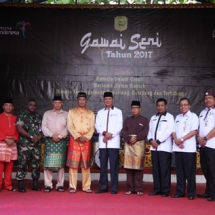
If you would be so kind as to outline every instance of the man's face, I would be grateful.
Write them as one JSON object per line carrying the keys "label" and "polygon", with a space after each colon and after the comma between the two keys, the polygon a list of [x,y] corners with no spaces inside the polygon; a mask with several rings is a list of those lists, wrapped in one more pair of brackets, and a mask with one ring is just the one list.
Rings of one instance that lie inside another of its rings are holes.
{"label": "man's face", "polygon": [[138,106],[133,106],[131,107],[131,111],[133,115],[134,116],[138,116],[140,114],[141,108]]}
{"label": "man's face", "polygon": [[215,98],[213,96],[209,95],[204,97],[204,101],[207,108],[208,107],[209,108],[214,106],[215,104]]}
{"label": "man's face", "polygon": [[57,101],[53,101],[52,104],[54,109],[58,111],[62,109],[63,103],[61,100],[55,100]]}
{"label": "man's face", "polygon": [[112,97],[105,97],[104,99],[104,103],[106,107],[107,108],[111,108],[113,104],[113,100],[114,101]]}
{"label": "man's face", "polygon": [[161,101],[156,104],[156,108],[159,114],[164,114],[162,113],[166,112],[167,108],[167,104],[166,106],[165,103],[162,101]]}
{"label": "man's face", "polygon": [[27,103],[27,107],[26,105],[27,110],[31,112],[35,112],[36,110],[36,102],[32,101],[30,101]]}
{"label": "man's face", "polygon": [[182,113],[185,114],[190,110],[190,106],[187,100],[181,100],[179,106]]}
{"label": "man's face", "polygon": [[2,107],[5,113],[10,114],[11,114],[14,108],[13,104],[9,103],[4,103],[4,105]]}
{"label": "man's face", "polygon": [[87,103],[87,99],[84,97],[80,97],[77,99],[78,107],[85,108]]}

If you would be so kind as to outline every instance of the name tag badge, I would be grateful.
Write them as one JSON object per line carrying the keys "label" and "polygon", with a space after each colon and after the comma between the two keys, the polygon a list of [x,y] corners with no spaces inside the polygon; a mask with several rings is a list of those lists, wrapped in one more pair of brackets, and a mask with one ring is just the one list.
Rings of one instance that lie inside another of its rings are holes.
{"label": "name tag badge", "polygon": [[143,126],[143,124],[139,123],[140,126]]}
{"label": "name tag badge", "polygon": [[208,125],[208,123],[207,119],[203,122],[205,123],[204,126],[205,127],[209,126]]}

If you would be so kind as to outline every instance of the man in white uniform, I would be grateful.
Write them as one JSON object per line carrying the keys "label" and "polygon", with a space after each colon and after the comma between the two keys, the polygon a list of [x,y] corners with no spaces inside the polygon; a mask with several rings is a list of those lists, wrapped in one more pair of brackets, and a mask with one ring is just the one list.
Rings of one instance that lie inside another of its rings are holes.
{"label": "man in white uniform", "polygon": [[176,170],[177,182],[176,194],[172,195],[172,199],[173,198],[185,197],[186,179],[188,183],[188,187],[187,191],[188,195],[188,199],[193,200],[196,193],[196,179],[195,175],[196,169],[196,135],[198,128],[198,118],[196,114],[190,111],[190,101],[186,98],[181,98],[179,104],[179,106],[182,113],[176,116],[175,122],[175,126],[174,131],[172,135],[174,140],[173,146],[173,150],[175,153]]}
{"label": "man in white uniform", "polygon": [[215,91],[207,91],[204,95],[204,100],[206,107],[200,114],[199,119],[199,128],[198,137],[197,139],[200,145],[200,161],[202,170],[204,175],[206,179],[206,189],[204,194],[198,194],[197,196],[201,198],[207,198],[209,202],[210,201],[215,201],[215,107],[214,109],[215,103]]}
{"label": "man in white uniform", "polygon": [[164,98],[159,98],[156,102],[156,108],[158,112],[157,114],[151,117],[149,127],[149,132],[147,137],[151,146],[150,148],[152,157],[152,162],[153,166],[152,169],[154,184],[154,191],[149,194],[149,196],[154,196],[160,194],[164,197],[170,196],[169,195],[171,183],[170,182],[171,168],[172,146],[172,139],[171,135],[173,131],[174,123],[174,116],[167,112],[167,102]]}
{"label": "man in white uniform", "polygon": [[100,175],[99,186],[99,190],[95,191],[98,193],[108,192],[108,179],[107,170],[108,158],[110,162],[111,185],[111,194],[117,194],[118,190],[118,166],[119,158],[120,138],[120,134],[122,127],[122,111],[117,108],[113,106],[113,96],[112,92],[104,92],[104,100],[105,108],[101,109],[97,114],[95,127],[99,135],[99,148],[101,168]]}

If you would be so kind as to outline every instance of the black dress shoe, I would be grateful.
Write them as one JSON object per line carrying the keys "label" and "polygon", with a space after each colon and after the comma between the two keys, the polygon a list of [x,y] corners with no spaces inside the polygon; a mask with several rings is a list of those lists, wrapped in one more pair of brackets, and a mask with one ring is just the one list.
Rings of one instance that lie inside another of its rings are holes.
{"label": "black dress shoe", "polygon": [[157,191],[158,192],[153,191],[155,192],[152,192],[147,195],[152,196],[153,196],[161,194],[161,192]]}
{"label": "black dress shoe", "polygon": [[102,190],[100,189],[95,192],[97,194],[108,192],[108,190]]}
{"label": "black dress shoe", "polygon": [[209,198],[210,196],[206,193],[202,194],[197,194],[197,197],[202,198]]}
{"label": "black dress shoe", "polygon": [[117,194],[119,192],[114,190],[110,192],[112,193],[110,194]]}
{"label": "black dress shoe", "polygon": [[174,198],[178,198],[185,197],[185,195],[181,195],[176,193],[177,194],[174,194],[170,197]]}
{"label": "black dress shoe", "polygon": [[170,195],[168,194],[162,194],[162,197],[168,197]]}
{"label": "black dress shoe", "polygon": [[215,198],[212,198],[210,197],[206,199],[209,201],[215,201]]}
{"label": "black dress shoe", "polygon": [[193,196],[189,196],[188,199],[190,200],[194,200],[194,197]]}

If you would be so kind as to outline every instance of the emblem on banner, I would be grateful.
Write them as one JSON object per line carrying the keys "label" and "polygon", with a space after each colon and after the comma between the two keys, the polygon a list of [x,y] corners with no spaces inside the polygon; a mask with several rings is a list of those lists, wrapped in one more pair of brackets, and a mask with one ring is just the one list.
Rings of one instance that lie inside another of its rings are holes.
{"label": "emblem on banner", "polygon": [[115,30],[122,32],[120,31],[125,31],[127,29],[128,21],[126,16],[117,16],[116,18],[115,16],[114,22],[114,26]]}
{"label": "emblem on banner", "polygon": [[30,26],[30,22],[29,22],[21,21],[23,22],[19,22],[16,24],[16,28],[20,30],[18,31],[21,31],[24,38],[27,38],[25,36],[26,26]]}

